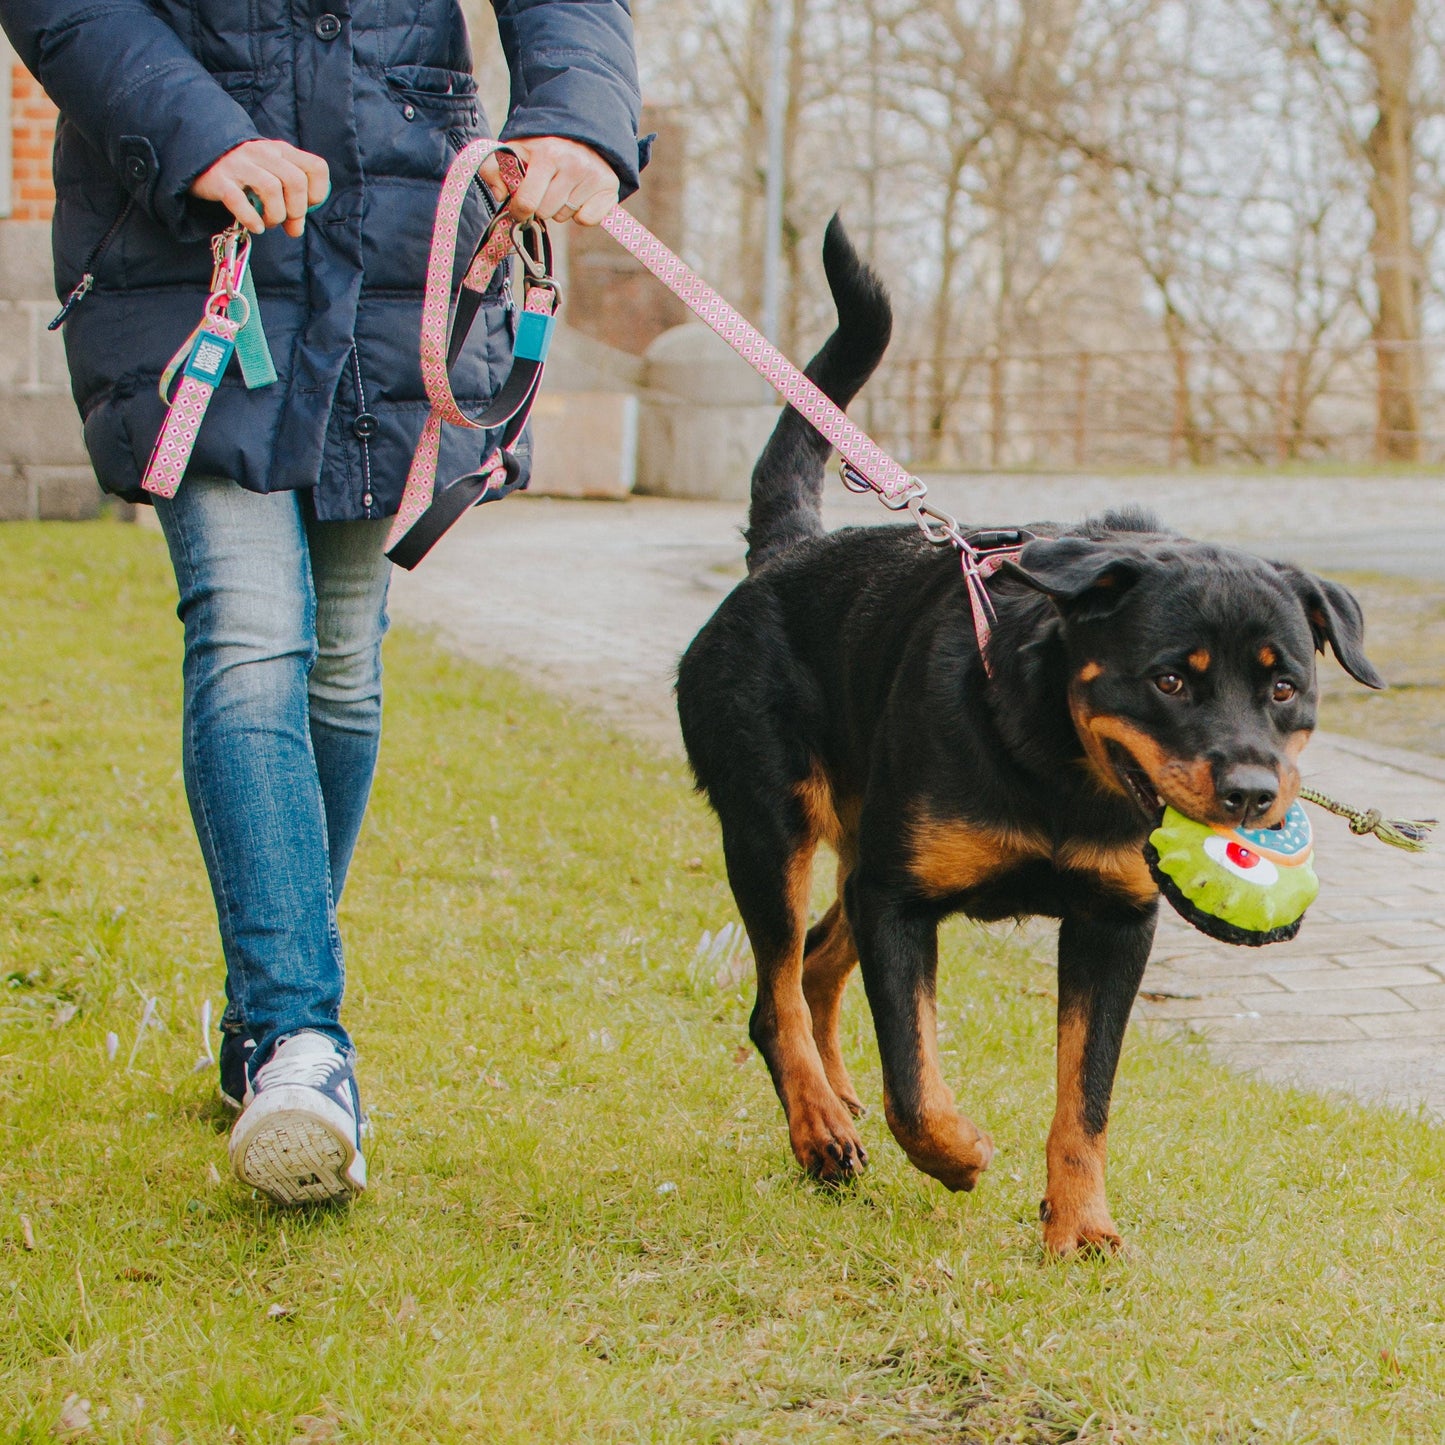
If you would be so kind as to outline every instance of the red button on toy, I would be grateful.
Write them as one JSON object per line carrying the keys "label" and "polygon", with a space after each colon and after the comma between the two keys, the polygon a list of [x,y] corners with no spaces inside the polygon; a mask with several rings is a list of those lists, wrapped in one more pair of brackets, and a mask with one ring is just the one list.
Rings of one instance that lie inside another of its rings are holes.
{"label": "red button on toy", "polygon": [[1260,860],[1259,856],[1236,842],[1227,843],[1226,855],[1230,862],[1241,868],[1248,869],[1257,865]]}

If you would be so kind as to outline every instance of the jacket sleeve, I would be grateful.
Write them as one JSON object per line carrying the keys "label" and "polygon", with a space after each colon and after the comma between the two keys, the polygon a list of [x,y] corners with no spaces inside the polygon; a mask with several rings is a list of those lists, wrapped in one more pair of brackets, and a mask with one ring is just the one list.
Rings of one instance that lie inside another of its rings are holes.
{"label": "jacket sleeve", "polygon": [[647,161],[651,138],[638,139],[641,106],[629,0],[492,0],[511,77],[511,106],[501,140],[554,135],[582,142],[603,156],[617,171],[624,199],[638,188],[640,171]]}
{"label": "jacket sleeve", "polygon": [[187,197],[190,184],[223,154],[260,134],[244,109],[228,95],[145,0],[0,0],[0,20],[19,56],[69,122],[108,161],[122,185],[150,215],[183,240],[197,238],[214,229],[214,209]]}

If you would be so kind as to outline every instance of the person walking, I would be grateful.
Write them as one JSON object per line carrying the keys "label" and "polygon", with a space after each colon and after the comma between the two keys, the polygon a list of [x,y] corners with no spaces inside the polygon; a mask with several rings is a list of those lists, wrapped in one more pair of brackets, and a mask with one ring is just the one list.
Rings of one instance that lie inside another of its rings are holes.
{"label": "person walking", "polygon": [[[417,344],[432,219],[447,165],[464,145],[488,133],[476,93],[463,14],[448,0],[0,0],[0,20],[22,60],[56,104],[54,257],[72,385],[96,475],[105,491],[142,503],[141,478],[166,412],[156,386],[165,364],[199,320],[211,277],[210,237],[236,218],[254,234],[251,271],[278,381],[249,391],[232,367],[217,390],[177,493],[154,501],[177,579],[184,634],[182,755],[186,790],[216,907],[227,975],[220,1062],[222,1096],[240,1112],[229,1141],[234,1173],[281,1203],[346,1198],[365,1188],[364,1121],[342,1009],[345,973],[336,910],[368,801],[381,731],[381,647],[389,570],[383,545],[427,411]],[[516,217],[594,224],[637,185],[650,141],[638,138],[640,103],[628,0],[492,0],[511,77],[511,110],[501,133],[528,167],[510,206]],[[513,313],[498,276],[451,378],[457,400],[473,412],[489,401],[510,367]],[[447,428],[439,475],[469,472],[494,443]],[[476,185],[463,212],[463,243],[478,240],[497,202]]]}

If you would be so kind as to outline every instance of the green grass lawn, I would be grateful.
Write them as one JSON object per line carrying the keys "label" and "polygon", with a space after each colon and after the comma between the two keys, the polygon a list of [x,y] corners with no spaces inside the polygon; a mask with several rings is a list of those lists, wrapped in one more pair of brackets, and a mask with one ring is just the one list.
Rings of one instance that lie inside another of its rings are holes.
{"label": "green grass lawn", "polygon": [[699,937],[732,918],[714,827],[676,763],[654,759],[505,677],[455,662],[413,635],[390,640],[383,771],[343,912],[363,1090],[375,1122],[370,1191],[351,1209],[284,1212],[259,1205],[225,1173],[225,1128],[199,1020],[221,1000],[220,950],[178,774],[179,634],[160,539],[128,526],[100,524],[5,527],[0,613],[0,1440],[52,1440],[64,1415],[77,1439],[127,1441],[1097,1441],[1438,1441],[1445,1430],[1445,1134],[1422,1121],[1250,1084],[1216,1069],[1191,1045],[1130,1037],[1116,1097],[1111,1198],[1129,1247],[1116,1259],[1045,1260],[1036,1219],[1051,1098],[1051,969],[1018,938],[957,924],[947,929],[940,998],[946,1065],[963,1101],[1001,1146],[979,1192],[953,1198],[911,1169],[886,1134],[869,1020],[855,987],[844,1033],[865,1100],[871,1168],[859,1187],[831,1194],[799,1178],[764,1068],[745,1042],[750,991],[694,960]]}
{"label": "green grass lawn", "polygon": [[1320,726],[1384,743],[1445,756],[1445,600],[1445,583],[1373,574],[1354,574],[1341,577],[1359,597],[1366,617],[1366,650],[1390,684],[1388,692],[1372,692],[1357,685],[1332,663],[1320,668],[1323,691]]}

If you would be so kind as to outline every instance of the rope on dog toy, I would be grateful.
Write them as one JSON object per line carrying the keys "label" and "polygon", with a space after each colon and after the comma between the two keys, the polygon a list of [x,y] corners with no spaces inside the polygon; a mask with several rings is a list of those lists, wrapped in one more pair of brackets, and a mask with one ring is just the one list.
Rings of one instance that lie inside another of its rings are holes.
{"label": "rope on dog toy", "polygon": [[1434,819],[1386,819],[1378,809],[1360,810],[1338,801],[1315,789],[1301,788],[1298,793],[1300,797],[1346,819],[1352,832],[1361,836],[1372,834],[1386,844],[1410,851],[1422,851],[1427,850],[1429,837],[1438,820]]}

